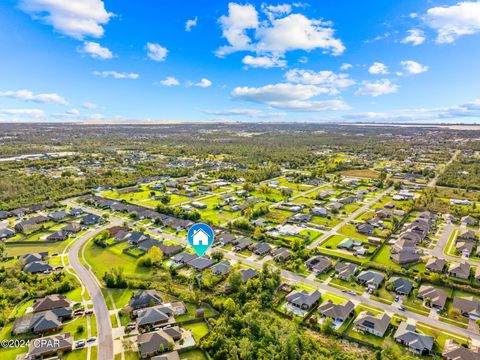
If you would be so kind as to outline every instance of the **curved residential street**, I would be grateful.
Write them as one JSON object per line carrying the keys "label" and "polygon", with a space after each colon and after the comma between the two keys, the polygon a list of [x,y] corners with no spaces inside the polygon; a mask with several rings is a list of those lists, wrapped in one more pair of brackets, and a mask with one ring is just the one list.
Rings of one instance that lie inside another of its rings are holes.
{"label": "curved residential street", "polygon": [[109,312],[104,298],[97,280],[93,274],[86,269],[79,259],[79,253],[82,246],[89,238],[96,235],[108,227],[113,225],[111,223],[110,224],[100,227],[93,232],[89,232],[78,239],[73,245],[69,251],[68,256],[69,262],[72,267],[79,277],[90,295],[93,305],[97,325],[98,357],[99,360],[113,360],[114,356],[113,347],[112,326],[110,320]]}

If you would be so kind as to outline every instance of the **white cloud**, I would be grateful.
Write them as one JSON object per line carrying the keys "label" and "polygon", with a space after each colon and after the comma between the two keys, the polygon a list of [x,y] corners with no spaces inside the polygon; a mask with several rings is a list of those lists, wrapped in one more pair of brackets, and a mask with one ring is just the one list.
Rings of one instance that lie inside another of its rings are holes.
{"label": "white cloud", "polygon": [[84,44],[82,48],[81,49],[82,52],[86,53],[93,58],[102,60],[114,58],[112,53],[108,48],[104,47],[102,47],[99,43],[95,42],[84,42]]}
{"label": "white cloud", "polygon": [[45,117],[45,114],[43,110],[37,109],[0,109],[0,114],[2,115],[19,117],[34,118],[40,118]]}
{"label": "white cloud", "polygon": [[186,21],[185,27],[185,31],[188,32],[190,32],[193,27],[197,26],[198,19],[196,16],[194,19],[190,19]]}
{"label": "white cloud", "polygon": [[108,23],[113,14],[106,11],[103,1],[97,0],[21,0],[19,6],[23,11],[29,14],[35,19],[39,19],[52,26],[58,32],[74,38],[82,40],[85,37],[89,36],[98,38],[104,35],[103,25]]}
{"label": "white cloud", "polygon": [[424,19],[425,22],[428,26],[437,31],[436,43],[452,43],[458,38],[465,35],[471,35],[480,32],[480,2],[464,1],[452,6],[441,7],[441,6],[428,9]]}
{"label": "white cloud", "polygon": [[292,5],[288,4],[269,5],[263,4],[262,5],[262,9],[264,13],[268,16],[270,20],[274,19],[276,17],[290,14],[292,11]]}
{"label": "white cloud", "polygon": [[282,59],[277,58],[279,57],[263,56],[259,56],[255,57],[250,55],[246,55],[242,60],[243,64],[244,64],[251,67],[258,68],[286,67],[287,63],[286,60]]}
{"label": "white cloud", "polygon": [[381,95],[395,93],[398,91],[398,86],[387,79],[384,79],[373,82],[367,81],[363,81],[360,88],[356,91],[355,95],[376,97]]}
{"label": "white cloud", "polygon": [[347,104],[340,100],[311,101],[310,99],[315,96],[329,93],[330,89],[313,85],[294,84],[284,83],[279,83],[256,88],[254,87],[236,87],[232,92],[233,97],[241,100],[268,105],[275,108],[305,111],[345,110],[349,108]]}
{"label": "white cloud", "polygon": [[31,91],[27,90],[17,90],[15,91],[10,91],[0,92],[0,96],[29,101],[40,103],[51,104],[68,105],[68,102],[61,96],[55,93],[45,93],[35,94]]}
{"label": "white cloud", "polygon": [[230,45],[221,47],[216,52],[217,56],[223,56],[236,51],[245,50],[251,50],[251,40],[246,31],[249,29],[254,29],[258,27],[258,14],[254,6],[248,4],[246,5],[241,5],[234,3],[229,3],[228,8],[228,15],[221,16],[219,20],[222,28],[222,35]]}
{"label": "white cloud", "polygon": [[285,77],[289,82],[298,83],[306,85],[323,85],[331,89],[330,92],[334,94],[337,93],[337,88],[344,88],[355,84],[355,81],[349,78],[348,74],[337,74],[331,71],[320,71],[316,72],[312,70],[293,69],[286,72]]}
{"label": "white cloud", "polygon": [[116,79],[135,79],[139,78],[139,74],[135,73],[120,72],[114,71],[94,71],[93,73],[94,75],[106,78],[107,77],[112,77]]}
{"label": "white cloud", "polygon": [[388,68],[385,64],[378,62],[374,62],[369,68],[368,70],[370,74],[388,74]]}
{"label": "white cloud", "polygon": [[410,29],[412,30],[407,30],[407,36],[401,40],[401,43],[407,44],[410,43],[414,46],[416,46],[422,44],[426,39],[425,35],[423,31],[419,29]]}
{"label": "white cloud", "polygon": [[346,63],[345,63],[341,65],[340,69],[343,71],[350,70],[348,69],[352,68],[352,64]]}
{"label": "white cloud", "polygon": [[203,88],[207,88],[211,86],[212,84],[212,83],[209,79],[205,78],[202,78],[199,82],[192,84],[194,86]]}
{"label": "white cloud", "polygon": [[[251,51],[262,54],[268,53],[278,56],[284,55],[286,51],[299,50],[310,51],[316,49],[322,49],[335,55],[340,55],[346,50],[341,40],[334,37],[334,30],[331,26],[331,23],[316,19],[309,19],[301,14],[292,14],[282,17],[285,13],[277,10],[274,17],[271,11],[268,20],[259,21],[259,14],[252,5],[241,5],[234,3],[229,3],[229,14],[220,18],[222,34],[229,44],[221,47],[216,52],[217,56],[223,56],[238,51]],[[254,31],[254,36],[249,35],[248,30]],[[282,7],[283,11],[288,9]]]}
{"label": "white cloud", "polygon": [[86,101],[88,102],[83,102],[82,106],[86,109],[96,109],[98,107],[97,104],[93,103],[94,102],[90,102]]}
{"label": "white cloud", "polygon": [[419,74],[428,71],[429,67],[427,66],[411,60],[407,60],[405,61],[401,61],[401,64],[406,72],[409,74]]}
{"label": "white cloud", "polygon": [[265,118],[278,117],[282,117],[288,114],[284,112],[265,112],[255,109],[241,108],[239,109],[215,110],[205,110],[204,112],[208,114],[219,116],[245,116],[253,118]]}
{"label": "white cloud", "polygon": [[329,26],[329,23],[314,19],[309,19],[301,14],[291,14],[286,17],[273,20],[272,26],[260,27],[256,32],[256,36],[259,40],[257,44],[257,51],[264,51],[281,54],[293,50],[301,50],[310,51],[319,48],[330,52],[334,55],[339,55],[343,53],[345,48],[341,40],[334,38],[334,29]]}
{"label": "white cloud", "polygon": [[147,50],[147,56],[152,60],[160,62],[165,60],[167,56],[168,52],[168,49],[156,43],[150,43],[150,42],[146,44]]}
{"label": "white cloud", "polygon": [[162,79],[159,83],[164,86],[170,87],[174,86],[178,86],[180,84],[178,80],[174,77],[173,76],[169,76],[163,80]]}

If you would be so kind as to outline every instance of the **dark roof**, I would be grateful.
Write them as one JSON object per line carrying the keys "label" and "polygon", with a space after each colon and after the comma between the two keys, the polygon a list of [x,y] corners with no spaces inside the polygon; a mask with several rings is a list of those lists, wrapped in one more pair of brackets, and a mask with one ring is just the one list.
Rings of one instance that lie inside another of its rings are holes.
{"label": "dark roof", "polygon": [[335,319],[339,319],[343,321],[349,317],[353,310],[355,306],[352,301],[347,301],[342,304],[336,304],[331,301],[330,299],[323,303],[319,306],[318,311],[320,313],[324,316],[329,317]]}
{"label": "dark roof", "polygon": [[390,279],[390,281],[394,288],[395,292],[403,294],[409,294],[413,287],[413,283],[410,281],[403,278],[398,277],[394,277]]}
{"label": "dark roof", "polygon": [[402,322],[395,333],[394,337],[396,341],[400,341],[404,344],[413,349],[417,350],[421,352],[425,350],[431,351],[433,347],[434,341],[434,337],[417,333],[415,325],[409,324],[406,322]]}
{"label": "dark roof", "polygon": [[313,305],[320,299],[321,295],[317,290],[313,290],[313,291],[309,293],[304,290],[300,290],[302,291],[294,291],[289,294],[285,297],[287,302],[295,305],[301,307],[305,307],[309,308]]}
{"label": "dark roof", "polygon": [[462,313],[467,313],[476,317],[480,317],[480,301],[472,297],[466,298],[454,297],[452,307],[457,309],[461,309]]}
{"label": "dark roof", "polygon": [[29,345],[28,358],[34,358],[41,357],[43,354],[56,353],[60,350],[72,349],[74,340],[70,333],[65,333],[39,338],[43,341],[31,341]]}
{"label": "dark roof", "polygon": [[210,258],[203,256],[201,257],[197,257],[187,263],[187,265],[194,268],[199,271],[201,271],[209,267],[213,264],[213,262]]}
{"label": "dark roof", "polygon": [[212,266],[210,269],[214,274],[219,275],[226,275],[229,271],[231,267],[230,262],[227,260],[225,260]]}
{"label": "dark roof", "polygon": [[168,322],[169,318],[174,315],[172,308],[161,305],[157,305],[159,306],[149,307],[138,311],[137,316],[137,326],[143,326],[157,323]]}
{"label": "dark roof", "polygon": [[159,293],[155,290],[141,290],[137,292],[136,292],[133,298],[129,303],[129,305],[133,308],[145,307],[148,306],[153,303],[154,304],[160,304],[163,302],[161,297]]}
{"label": "dark roof", "polygon": [[32,306],[34,312],[38,312],[48,310],[53,310],[51,309],[70,307],[70,300],[63,295],[53,294],[54,295],[49,295],[36,301]]}
{"label": "dark roof", "polygon": [[382,283],[385,277],[385,275],[381,273],[369,270],[365,271],[363,271],[358,275],[357,279],[361,282],[368,284],[371,284],[378,285]]}
{"label": "dark roof", "polygon": [[427,285],[423,285],[419,288],[417,296],[420,298],[424,299],[428,298],[431,300],[431,304],[437,307],[442,308],[444,307],[448,297],[446,292],[441,289],[436,288],[432,286]]}
{"label": "dark roof", "polygon": [[34,273],[41,272],[49,270],[52,270],[52,268],[49,264],[39,261],[33,261],[35,262],[31,262],[24,266],[23,271],[29,273]]}
{"label": "dark roof", "polygon": [[431,271],[438,272],[442,272],[446,264],[446,260],[444,259],[430,258],[427,262],[425,268]]}
{"label": "dark roof", "polygon": [[48,252],[44,252],[40,253],[26,254],[19,257],[19,260],[23,261],[26,264],[28,264],[32,262],[39,261],[43,260],[47,255],[48,257]]}
{"label": "dark roof", "polygon": [[0,238],[6,238],[14,236],[16,234],[15,231],[12,230],[8,228],[2,228],[4,229],[0,229]]}
{"label": "dark roof", "polygon": [[249,268],[240,270],[242,277],[242,282],[245,283],[249,280],[257,276],[258,274],[258,272],[256,270]]}
{"label": "dark roof", "polygon": [[174,262],[185,264],[199,256],[197,255],[186,251],[176,255],[172,258]]}

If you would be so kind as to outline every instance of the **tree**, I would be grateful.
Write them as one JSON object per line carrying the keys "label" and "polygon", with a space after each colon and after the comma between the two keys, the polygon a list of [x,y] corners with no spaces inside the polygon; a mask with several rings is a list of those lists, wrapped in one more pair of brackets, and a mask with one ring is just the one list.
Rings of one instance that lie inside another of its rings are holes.
{"label": "tree", "polygon": [[236,306],[235,302],[232,298],[228,298],[224,301],[223,306],[224,310],[231,314],[234,314],[236,310]]}
{"label": "tree", "polygon": [[237,271],[233,271],[229,277],[228,281],[232,291],[237,292],[240,288],[242,284],[242,275]]}
{"label": "tree", "polygon": [[148,255],[151,259],[153,264],[158,265],[162,260],[164,255],[160,248],[159,248],[156,246],[152,246],[148,252]]}
{"label": "tree", "polygon": [[334,330],[333,323],[333,319],[329,317],[328,317],[324,319],[322,324],[321,326],[321,330],[324,334],[328,335],[332,335],[335,331]]}
{"label": "tree", "polygon": [[214,251],[213,253],[212,251],[211,258],[215,261],[220,262],[224,257],[224,253],[220,251]]}

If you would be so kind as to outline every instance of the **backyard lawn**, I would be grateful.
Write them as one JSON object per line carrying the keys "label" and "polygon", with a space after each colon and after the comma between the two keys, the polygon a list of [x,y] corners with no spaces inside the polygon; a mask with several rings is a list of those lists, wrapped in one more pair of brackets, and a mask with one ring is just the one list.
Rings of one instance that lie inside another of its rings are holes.
{"label": "backyard lawn", "polygon": [[199,350],[195,349],[197,350],[191,350],[180,354],[180,359],[185,360],[207,360],[209,359],[205,353],[203,351]]}
{"label": "backyard lawn", "polygon": [[183,326],[185,329],[193,331],[192,332],[192,334],[196,342],[197,342],[202,338],[209,333],[209,329],[205,322],[201,321],[203,322],[191,323],[193,324],[187,324]]}

